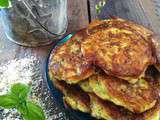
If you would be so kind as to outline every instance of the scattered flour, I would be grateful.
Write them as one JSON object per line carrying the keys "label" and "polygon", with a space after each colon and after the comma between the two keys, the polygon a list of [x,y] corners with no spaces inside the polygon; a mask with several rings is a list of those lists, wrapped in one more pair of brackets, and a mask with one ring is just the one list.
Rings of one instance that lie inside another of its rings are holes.
{"label": "scattered flour", "polygon": [[[5,94],[9,89],[12,84],[17,83],[31,84],[32,86],[32,92],[30,98],[34,101],[41,106],[44,111],[46,115],[46,120],[65,120],[66,118],[64,113],[58,109],[55,103],[54,103],[49,91],[48,92],[47,86],[48,85],[44,84],[42,73],[40,67],[40,63],[35,56],[28,56],[28,57],[24,57],[26,58],[12,60],[5,63],[0,63],[0,95]],[[0,120],[22,120],[22,119],[18,112],[14,109],[10,110],[4,109],[0,109]]]}

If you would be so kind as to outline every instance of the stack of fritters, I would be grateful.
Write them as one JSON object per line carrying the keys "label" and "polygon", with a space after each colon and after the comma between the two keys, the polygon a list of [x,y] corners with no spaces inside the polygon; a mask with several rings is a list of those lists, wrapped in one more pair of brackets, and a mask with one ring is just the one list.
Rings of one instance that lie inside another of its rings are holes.
{"label": "stack of fritters", "polygon": [[151,77],[146,77],[145,72],[148,66],[156,64],[156,57],[154,53],[154,45],[152,44],[153,36],[153,32],[138,24],[118,18],[115,18],[107,20],[101,21],[97,20],[91,23],[87,28],[80,31],[73,35],[71,39],[64,44],[54,49],[50,58],[49,69],[49,73],[55,87],[59,89],[64,95],[64,100],[67,105],[74,109],[79,111],[91,113],[92,116],[98,119],[113,120],[159,120],[160,116],[160,108],[159,89],[160,87],[157,81],[152,79]]}

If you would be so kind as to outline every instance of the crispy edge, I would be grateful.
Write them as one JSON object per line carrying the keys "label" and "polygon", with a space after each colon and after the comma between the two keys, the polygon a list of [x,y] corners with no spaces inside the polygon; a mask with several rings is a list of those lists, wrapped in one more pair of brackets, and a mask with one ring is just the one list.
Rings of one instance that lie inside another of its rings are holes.
{"label": "crispy edge", "polygon": [[[99,26],[100,30],[104,28],[106,26],[102,27],[101,27],[102,25],[107,24],[107,22],[113,21],[117,22],[115,21],[121,22],[126,25],[124,26],[127,27],[133,31],[137,34],[141,35],[143,37],[141,38],[145,40],[150,43],[153,41],[150,40],[153,35],[153,32],[150,30],[141,25],[138,24],[131,21],[127,21],[121,18],[115,17],[114,18],[114,19],[105,20],[101,21],[98,21],[96,22],[100,24],[95,24],[97,25],[91,28],[93,29],[88,29],[88,33],[90,34],[94,33],[94,29],[98,29]],[[144,73],[146,69],[149,64],[155,64],[155,58],[154,60],[152,59],[151,58],[151,62],[146,65],[146,67],[142,70],[142,74],[138,75],[136,76],[138,77],[132,76],[118,76],[118,77],[126,80],[131,83],[135,83],[137,82],[137,78],[142,77],[143,77]],[[94,55],[90,55],[93,54],[94,54],[94,52],[90,52],[86,55],[89,56],[88,58],[92,59]],[[107,72],[106,72],[107,74],[109,73]],[[113,75],[114,77],[114,72]],[[155,56],[154,54],[153,56]],[[91,25],[92,27],[92,24]],[[152,46],[151,47],[152,49]],[[105,69],[104,70],[105,72]]]}
{"label": "crispy edge", "polygon": [[51,55],[49,59],[49,66],[50,76],[52,73],[52,77],[53,75],[56,79],[65,81],[70,84],[75,84],[82,80],[86,79],[87,78],[93,74],[94,72],[94,68],[90,65],[89,61],[88,64],[84,70],[84,67],[83,67],[81,75],[73,75],[75,76],[65,78],[65,79],[60,77],[56,75],[55,76],[52,68],[52,60],[54,56],[54,55],[57,51],[59,49],[62,47],[63,47],[69,44],[76,39],[79,39],[80,42],[84,40],[83,39],[86,35],[87,37],[86,30],[87,29],[83,29],[79,31],[78,30],[78,34],[77,32],[73,37],[72,35],[71,39],[62,45],[55,48],[51,53]]}
{"label": "crispy edge", "polygon": [[77,110],[88,113],[90,112],[90,106],[89,108],[90,101],[89,96],[80,89],[79,88],[79,87],[75,85],[73,86],[69,85],[62,81],[54,81],[53,83],[57,89],[61,91],[64,95],[63,97],[64,103],[68,104],[66,105],[75,110]]}
{"label": "crispy edge", "polygon": [[[159,120],[160,116],[160,102],[156,102],[158,103],[151,109],[145,112],[140,114],[136,114],[129,111],[121,107],[117,106],[110,102],[106,101],[105,101],[101,99],[94,94],[91,94],[90,92],[89,97],[90,95],[91,105],[91,112],[92,116],[98,118],[98,119],[115,120]],[[97,109],[100,112],[98,113],[97,114]]]}
{"label": "crispy edge", "polygon": [[[155,92],[151,92],[155,94],[150,95],[152,98],[154,95],[154,97],[151,103],[148,100],[147,106],[145,103],[142,108],[142,104],[138,103],[142,101],[136,102],[135,101],[133,105],[133,101],[130,101],[131,95],[128,99],[128,96],[125,95],[121,96],[120,95],[115,93],[115,92],[110,90],[109,92],[109,89],[111,88],[107,88],[104,86],[108,86],[107,79],[105,81],[105,76],[102,74],[99,74],[91,76],[89,80],[89,84],[95,94],[101,98],[105,100],[107,100],[111,101],[116,104],[124,107],[133,112],[140,113],[141,113],[153,107],[156,103],[157,94]],[[125,85],[130,84],[120,79],[115,78],[113,77],[114,80],[120,80],[118,81],[117,82],[121,83],[121,82]],[[112,77],[110,76],[106,76],[108,79],[112,79]],[[103,95],[105,92],[106,96],[104,97]],[[151,87],[153,87],[150,84],[148,85]],[[110,84],[109,86],[112,88]],[[153,90],[149,88],[149,89],[153,91]],[[116,81],[114,81],[112,82],[116,82]],[[124,89],[124,87],[121,88]],[[98,91],[97,89],[98,87]],[[144,100],[145,102],[145,99]]]}

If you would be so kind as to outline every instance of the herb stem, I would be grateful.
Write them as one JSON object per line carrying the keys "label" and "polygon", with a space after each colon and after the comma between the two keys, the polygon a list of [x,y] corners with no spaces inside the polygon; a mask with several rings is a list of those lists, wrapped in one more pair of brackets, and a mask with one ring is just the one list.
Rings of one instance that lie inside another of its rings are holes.
{"label": "herb stem", "polygon": [[99,14],[100,14],[107,1],[108,0],[101,0],[98,2],[99,3],[95,5],[96,13]]}

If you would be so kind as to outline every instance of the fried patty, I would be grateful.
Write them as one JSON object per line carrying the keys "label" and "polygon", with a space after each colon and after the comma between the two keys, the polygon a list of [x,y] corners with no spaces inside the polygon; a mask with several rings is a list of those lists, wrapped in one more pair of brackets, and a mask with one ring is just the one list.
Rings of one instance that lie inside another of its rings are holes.
{"label": "fried patty", "polygon": [[78,86],[74,85],[70,86],[72,85],[69,85],[62,81],[54,81],[54,83],[53,83],[57,89],[58,89],[64,94],[63,99],[66,104],[70,107],[75,110],[79,110],[80,111],[89,113],[90,111],[90,107],[87,107],[91,105],[90,104],[89,96],[81,90]]}
{"label": "fried patty", "polygon": [[99,20],[95,20],[90,24],[89,24],[88,28],[80,30],[68,41],[64,44],[58,47],[52,51],[49,64],[49,72],[51,77],[53,76],[59,80],[63,80],[70,84],[74,84],[89,77],[90,76],[94,73],[94,71],[91,61],[83,56],[81,49],[81,44],[86,36],[88,36],[87,31],[87,30],[91,29],[96,26],[104,22]]}
{"label": "fried patty", "polygon": [[49,70],[52,77],[53,75],[56,79],[61,80],[63,80],[70,84],[72,83],[76,83],[83,79],[87,78],[92,75],[94,71],[93,68],[88,60],[82,55],[81,48],[81,41],[84,35],[85,37],[85,30],[80,30],[82,31],[77,32],[71,39],[62,45],[54,49],[51,54],[49,66]]}
{"label": "fried patty", "polygon": [[75,85],[68,85],[64,82],[60,81],[54,81],[54,85],[64,94],[64,100],[67,105],[72,108],[72,109],[90,113],[92,116],[98,119],[111,120],[159,120],[160,116],[160,102],[156,102],[158,103],[152,108],[146,112],[139,114],[133,113],[119,106],[117,106],[111,102],[104,100],[100,99],[99,97],[92,93],[85,93],[81,90]]}
{"label": "fried patty", "polygon": [[86,37],[82,43],[82,54],[91,61],[92,61],[94,65],[98,66],[106,72],[107,74],[115,76],[123,79],[126,80],[131,83],[135,83],[137,80],[137,78],[143,77],[145,71],[148,66],[155,63],[156,59],[152,52],[152,40],[151,42],[152,33],[151,31],[147,29],[142,26],[126,21],[122,19],[111,19],[105,21],[101,24],[96,26],[91,29],[88,29],[87,32],[90,35]]}
{"label": "fried patty", "polygon": [[86,80],[79,82],[78,85],[80,86],[82,90],[88,93],[92,93],[93,91],[92,86],[91,88],[89,81],[90,83],[89,79],[86,79]]}
{"label": "fried patty", "polygon": [[102,99],[111,101],[112,102],[117,105],[122,106],[131,111],[136,113],[140,113],[145,111],[153,107],[156,103],[158,95],[156,93],[153,89],[152,85],[148,84],[150,83],[143,79],[140,79],[137,83],[133,84],[129,84],[129,83],[123,80],[113,77],[102,74],[98,74],[91,76],[89,79],[89,81],[84,81],[80,83],[81,88],[85,91],[88,92],[93,92]]}
{"label": "fried patty", "polygon": [[140,114],[136,114],[124,109],[124,108],[117,106],[116,107],[113,103],[106,101],[105,101],[101,99],[95,95],[93,94],[89,94],[90,98],[91,114],[93,116],[96,118],[100,119],[109,120],[159,120],[160,118],[160,102],[156,102],[158,103],[151,109],[145,112]]}
{"label": "fried patty", "polygon": [[[150,38],[155,37],[153,31],[152,31],[147,28],[143,26],[138,24],[131,21],[126,20],[118,17],[113,17],[112,19],[104,20],[94,20],[93,23],[89,23],[91,24],[91,27],[88,27],[87,32],[89,35],[94,33],[98,31],[103,29],[103,25],[106,24],[108,24],[104,27],[111,27],[110,25],[114,26],[115,27],[119,27],[117,28],[124,29],[122,28],[129,30],[131,29],[132,31],[141,35],[145,38],[146,41],[150,41]],[[93,28],[94,27],[96,28]]]}

